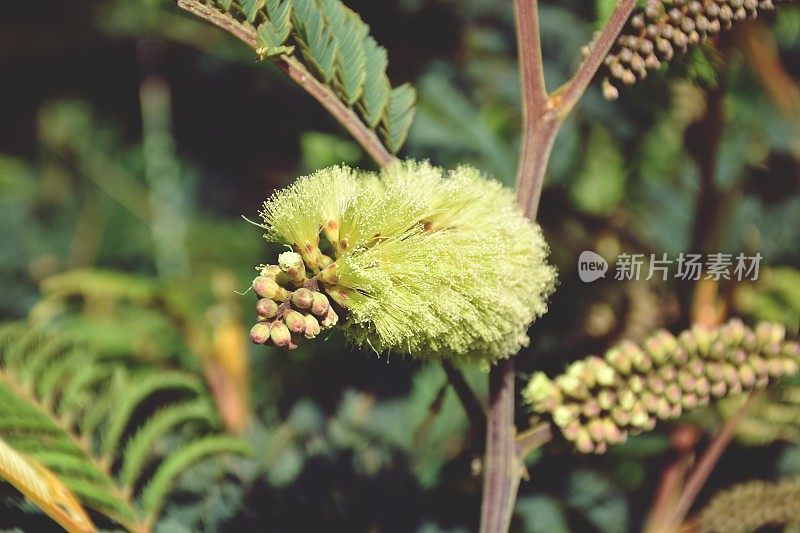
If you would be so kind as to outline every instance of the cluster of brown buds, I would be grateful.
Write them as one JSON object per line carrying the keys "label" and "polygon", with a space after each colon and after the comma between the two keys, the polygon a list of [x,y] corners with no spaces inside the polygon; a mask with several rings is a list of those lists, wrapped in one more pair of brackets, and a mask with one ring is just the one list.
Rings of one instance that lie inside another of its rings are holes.
{"label": "cluster of brown buds", "polygon": [[252,281],[252,288],[259,299],[256,304],[258,320],[249,333],[251,341],[257,344],[271,343],[278,347],[293,349],[299,345],[301,337],[308,339],[314,338],[323,330],[335,325],[339,318],[326,295],[319,291],[316,280],[307,277],[304,262],[300,254],[293,252],[285,252],[278,257],[278,265],[267,265],[262,268],[260,274]]}
{"label": "cluster of brown buds", "polygon": [[606,99],[613,100],[618,97],[620,84],[631,85],[647,77],[647,70],[657,70],[663,62],[669,62],[677,52],[685,53],[689,45],[698,43],[716,35],[722,30],[730,28],[733,22],[756,17],[759,10],[774,10],[776,0],[649,0],[647,7],[633,16],[605,59],[605,66],[609,75],[603,81],[603,93]]}
{"label": "cluster of brown buds", "polygon": [[551,421],[580,453],[603,453],[611,445],[624,442],[628,435],[654,429],[657,420],[677,418],[685,411],[708,404],[710,400],[766,386],[770,380],[797,373],[800,368],[800,344],[784,340],[785,328],[779,324],[762,323],[753,331],[738,320],[733,320],[717,329],[708,329],[698,326],[683,332],[677,338],[663,329],[645,340],[641,347],[629,341],[624,341],[606,352],[604,357],[593,356],[571,363],[562,374],[551,380],[543,372],[536,373],[523,393],[534,412]]}
{"label": "cluster of brown buds", "polygon": [[752,481],[737,485],[714,497],[710,503],[701,513],[699,519],[699,530],[704,533],[710,533],[740,531],[756,531],[768,526],[777,526],[795,523],[800,515],[800,479],[790,478],[773,483],[762,481]]}

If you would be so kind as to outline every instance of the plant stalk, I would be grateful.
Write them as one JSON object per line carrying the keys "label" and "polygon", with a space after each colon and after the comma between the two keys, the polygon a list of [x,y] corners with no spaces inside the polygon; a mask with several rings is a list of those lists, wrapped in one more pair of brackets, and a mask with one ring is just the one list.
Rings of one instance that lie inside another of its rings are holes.
{"label": "plant stalk", "polygon": [[[623,27],[635,6],[636,0],[620,0],[607,23],[593,42],[587,55],[573,77],[560,89],[548,97],[543,72],[537,0],[515,0],[515,15],[522,94],[523,117],[521,150],[517,176],[517,198],[526,216],[532,220],[536,219],[546,170],[555,139],[564,119],[582,96]],[[514,425],[514,359],[506,359],[495,365],[489,373],[490,401],[487,423],[487,434],[480,533],[501,533],[508,530],[523,469],[515,444],[516,429]]]}

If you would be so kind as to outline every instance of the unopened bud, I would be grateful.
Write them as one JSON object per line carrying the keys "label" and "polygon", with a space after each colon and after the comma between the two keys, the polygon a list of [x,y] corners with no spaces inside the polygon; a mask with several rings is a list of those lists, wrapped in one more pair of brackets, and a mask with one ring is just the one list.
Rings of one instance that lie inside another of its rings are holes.
{"label": "unopened bud", "polygon": [[619,372],[624,375],[631,373],[631,362],[629,357],[618,348],[614,347],[609,350],[605,355],[606,361]]}
{"label": "unopened bud", "polygon": [[313,315],[308,314],[304,316],[305,327],[304,328],[304,336],[309,339],[315,338],[319,334],[321,330],[320,325],[318,321]]}
{"label": "unopened bud", "polygon": [[277,321],[273,323],[270,333],[270,338],[275,345],[279,347],[287,347],[291,341],[291,333],[287,326],[281,321]]}
{"label": "unopened bud", "polygon": [[553,420],[559,427],[563,427],[575,420],[577,420],[580,413],[579,407],[575,404],[563,404],[556,407],[553,412]]}
{"label": "unopened bud", "polygon": [[753,368],[748,364],[744,364],[739,369],[739,376],[742,386],[748,388],[753,387],[756,381],[757,376]]}
{"label": "unopened bud", "polygon": [[754,331],[755,333],[758,346],[763,347],[772,344],[779,344],[784,340],[785,334],[785,328],[782,324],[762,322],[758,324]]}
{"label": "unopened bud", "polygon": [[288,310],[284,315],[285,324],[291,332],[296,333],[301,333],[305,331],[305,320],[302,314],[298,312],[293,310]]}
{"label": "unopened bud", "polygon": [[306,288],[299,288],[293,292],[292,297],[292,302],[297,308],[302,309],[307,309],[311,307],[313,299],[313,292]]}
{"label": "unopened bud", "polygon": [[587,418],[592,419],[598,417],[601,411],[601,408],[598,401],[591,398],[584,403],[581,410],[582,414]]}
{"label": "unopened bud", "polygon": [[262,276],[258,276],[253,281],[252,285],[254,290],[259,297],[271,299],[277,301],[284,301],[288,298],[290,293],[285,289],[279,286],[277,282],[271,279]]}
{"label": "unopened bud", "polygon": [[599,443],[604,441],[605,437],[604,427],[602,420],[598,419],[594,419],[588,422],[587,428],[591,437],[595,442]]}
{"label": "unopened bud", "polygon": [[617,398],[616,394],[612,390],[608,389],[603,389],[598,393],[597,398],[599,406],[604,410],[609,410],[615,405]]}
{"label": "unopened bud", "polygon": [[318,316],[325,316],[330,306],[328,298],[324,294],[317,292],[315,292],[312,299],[311,312]]}
{"label": "unopened bud", "polygon": [[575,440],[575,446],[578,452],[587,454],[592,453],[595,449],[595,444],[589,432],[585,427],[581,427]]}
{"label": "unopened bud", "polygon": [[273,318],[277,315],[278,309],[278,304],[274,301],[270,299],[266,298],[262,298],[257,302],[256,307],[256,311],[259,316],[263,318],[269,319]]}
{"label": "unopened bud", "polygon": [[556,393],[557,388],[546,374],[542,372],[536,372],[530,380],[523,393],[526,400],[535,406],[543,402]]}
{"label": "unopened bud", "polygon": [[631,416],[629,412],[619,407],[615,408],[611,411],[611,415],[614,422],[620,426],[626,426],[630,424]]}
{"label": "unopened bud", "polygon": [[269,340],[270,336],[270,324],[263,322],[259,322],[252,327],[250,331],[250,339],[253,343],[258,344],[264,344]]}
{"label": "unopened bud", "polygon": [[573,398],[582,400],[587,398],[589,394],[589,390],[583,382],[574,376],[563,374],[556,378],[556,383],[565,394]]}

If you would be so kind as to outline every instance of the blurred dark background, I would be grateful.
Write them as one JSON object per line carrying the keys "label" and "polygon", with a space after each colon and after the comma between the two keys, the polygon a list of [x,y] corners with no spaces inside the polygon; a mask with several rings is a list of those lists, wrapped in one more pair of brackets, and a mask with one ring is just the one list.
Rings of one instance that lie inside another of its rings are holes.
{"label": "blurred dark background", "polygon": [[[73,333],[105,350],[139,354],[216,377],[218,403],[231,431],[244,431],[261,452],[255,471],[196,469],[186,475],[157,529],[168,531],[472,531],[481,506],[479,468],[483,436],[473,432],[440,367],[353,351],[336,336],[289,353],[217,341],[222,327],[245,339],[252,301],[233,292],[246,289],[256,264],[272,261],[276,252],[241,215],[252,218],[271,191],[314,169],[343,162],[371,168],[373,163],[315,101],[229,36],[183,12],[169,0],[46,1],[35,4],[4,2],[0,25],[0,319],[26,319]],[[602,350],[621,338],[640,340],[656,327],[681,328],[710,306],[751,321],[778,320],[797,330],[800,305],[800,11],[792,5],[741,25],[715,42],[700,46],[622,94],[617,102],[604,102],[595,83],[557,139],[539,215],[561,276],[549,313],[532,327],[533,347],[518,358],[519,385],[536,369],[556,373],[569,361]],[[389,52],[392,83],[413,82],[419,95],[416,121],[402,155],[449,166],[468,161],[511,186],[515,174],[520,114],[512,3],[487,0],[347,0]],[[533,480],[522,484],[514,525],[518,531],[638,531],[665,466],[673,457],[669,439],[673,426],[666,425],[600,457],[578,457],[558,443],[528,458]],[[764,258],[757,282],[706,284],[675,280],[579,282],[575,265],[581,250],[594,250],[612,261],[619,253],[760,252]],[[797,417],[771,439],[742,434],[715,471],[699,502],[733,481],[800,473],[800,406],[793,406]],[[540,8],[548,88],[554,89],[569,77],[609,2],[547,2]],[[179,302],[202,335],[187,340],[156,306],[135,300],[126,290],[137,283],[154,283],[168,300]],[[45,531],[48,520],[4,501],[0,492],[0,528]],[[689,421],[705,431],[725,419],[724,411],[711,410]],[[485,375],[470,370],[466,379],[485,397]],[[529,414],[520,408],[517,423],[525,428]]]}

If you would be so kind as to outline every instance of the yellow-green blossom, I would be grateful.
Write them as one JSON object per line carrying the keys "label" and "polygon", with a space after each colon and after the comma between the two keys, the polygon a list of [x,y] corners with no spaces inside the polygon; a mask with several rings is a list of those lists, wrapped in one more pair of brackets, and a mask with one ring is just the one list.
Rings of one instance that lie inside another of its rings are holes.
{"label": "yellow-green blossom", "polygon": [[467,166],[449,172],[426,163],[407,162],[395,164],[379,173],[360,172],[344,167],[333,167],[302,178],[270,198],[261,212],[267,239],[289,245],[304,257],[308,273],[307,286],[326,293],[347,313],[339,324],[349,340],[358,345],[367,345],[380,352],[406,353],[416,357],[451,360],[459,364],[487,364],[511,355],[528,344],[527,330],[533,320],[547,311],[546,300],[555,286],[556,270],[546,263],[548,249],[539,227],[523,217],[512,192]]}

